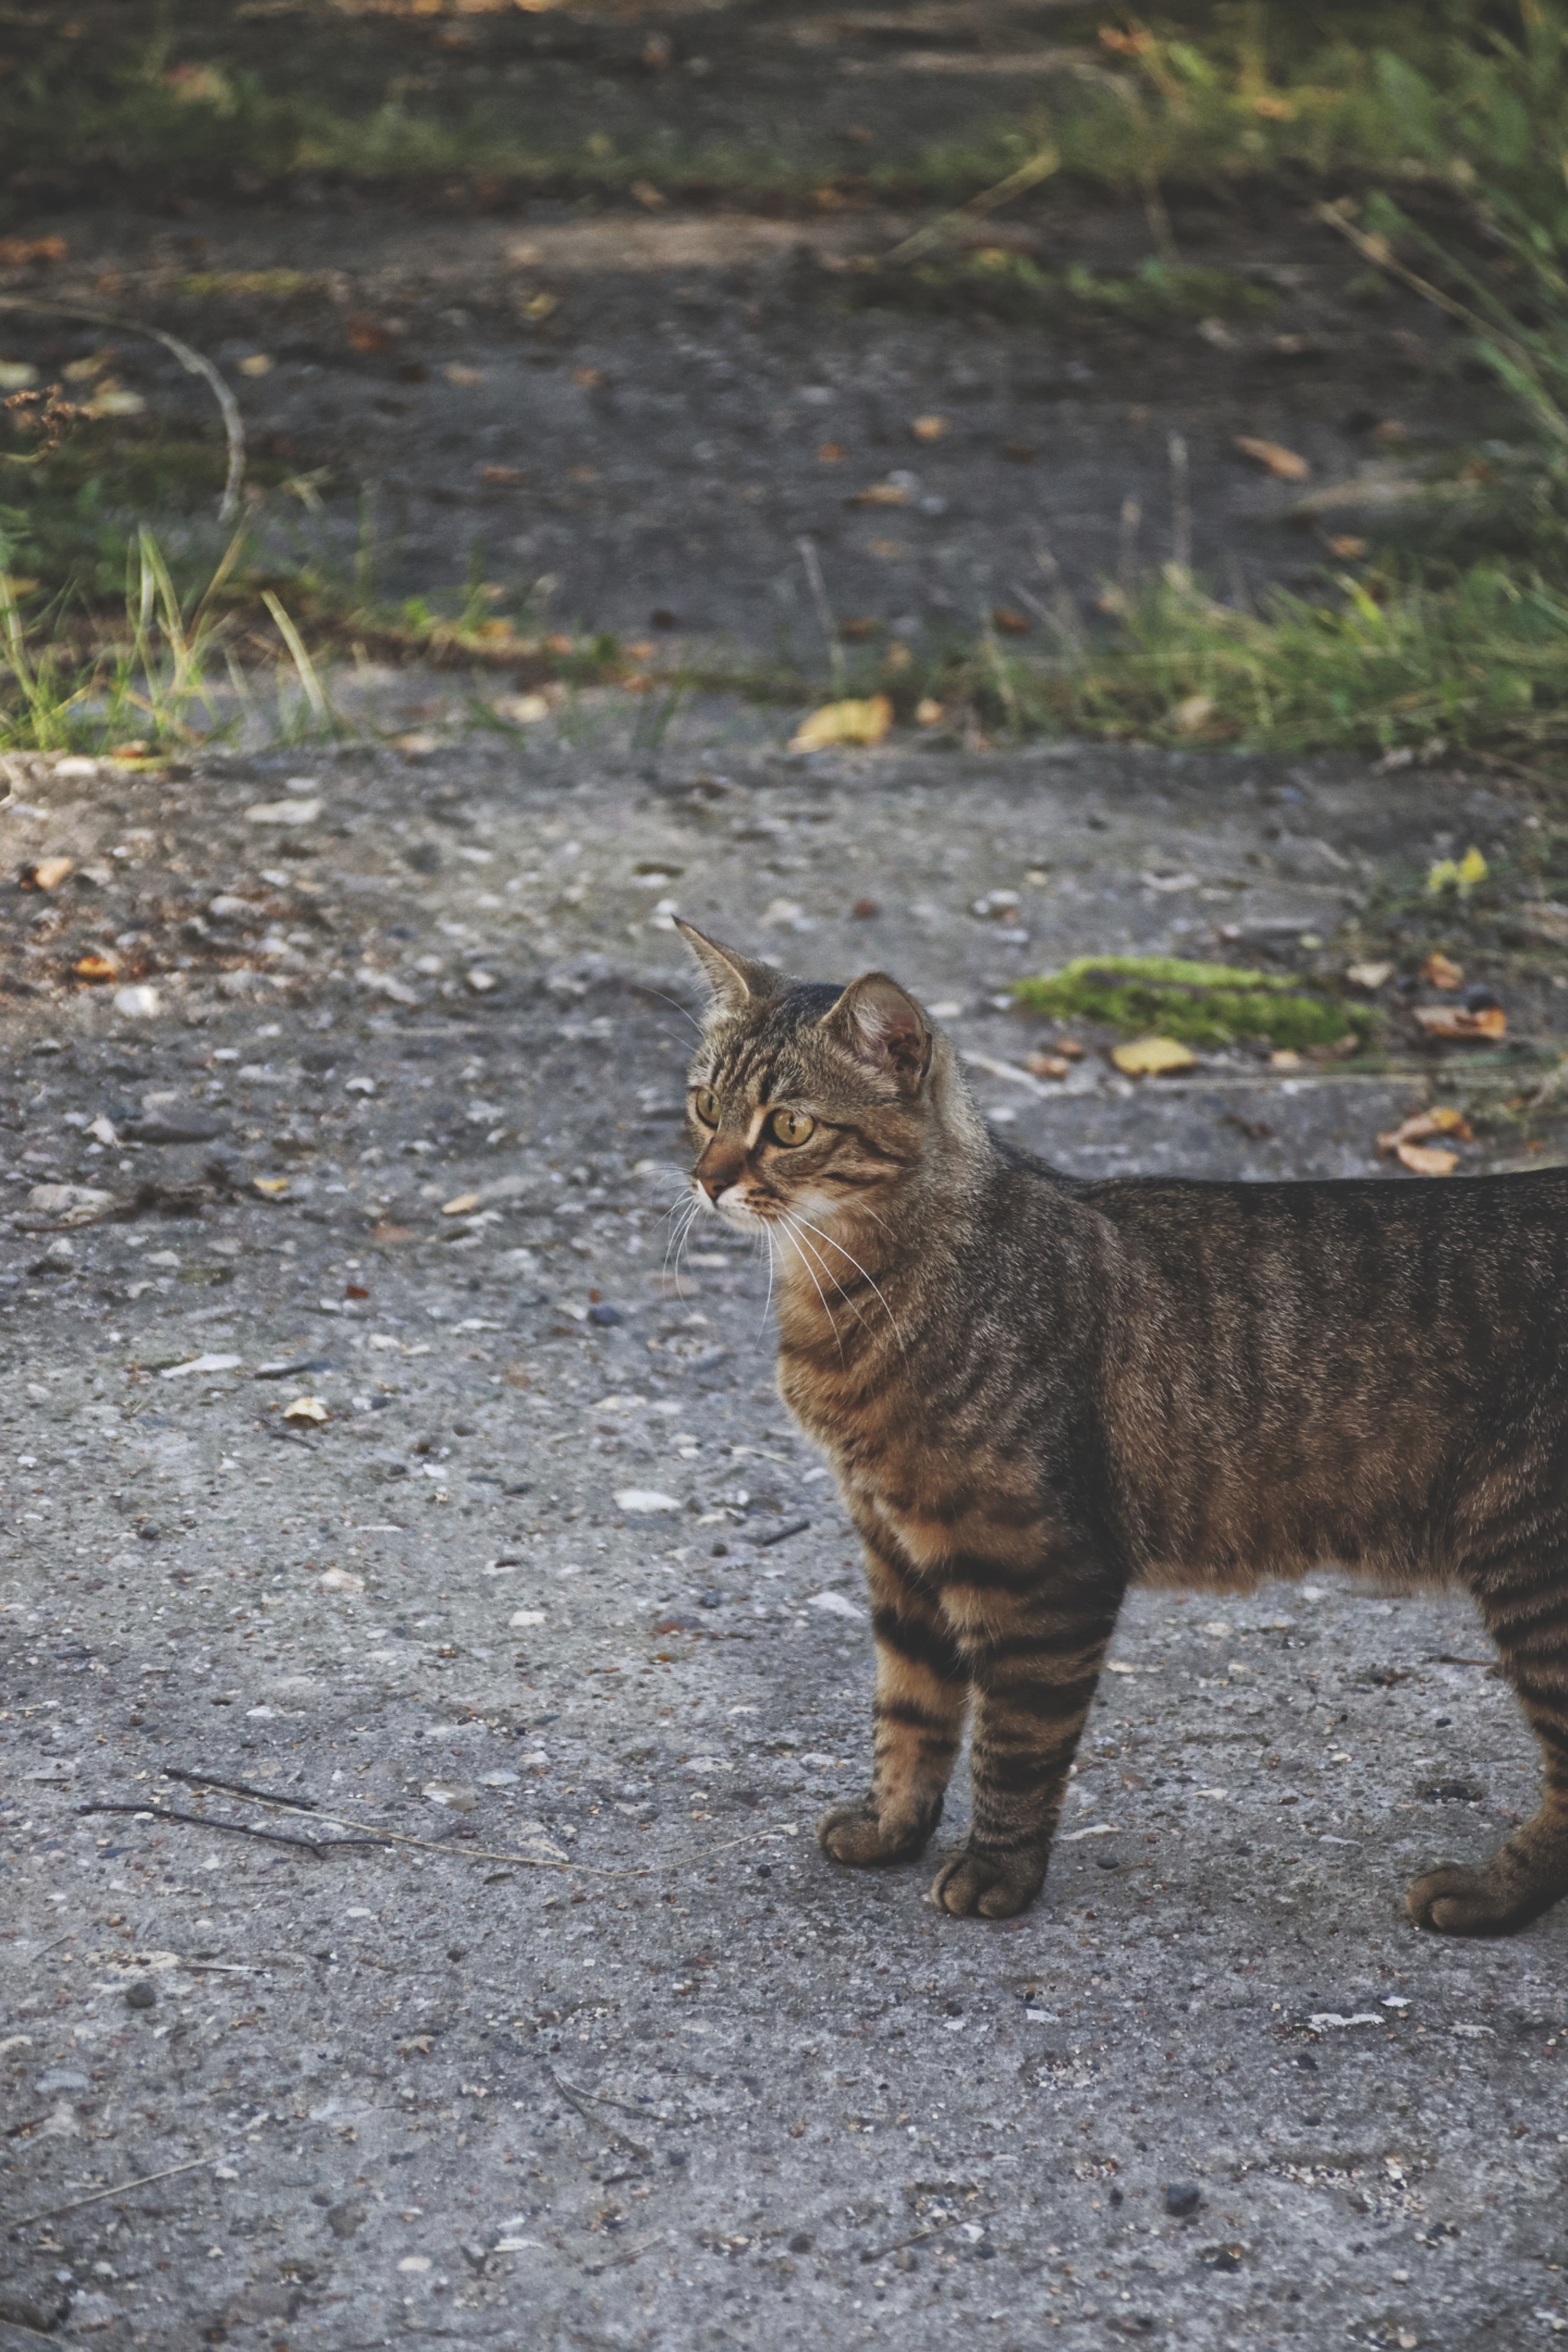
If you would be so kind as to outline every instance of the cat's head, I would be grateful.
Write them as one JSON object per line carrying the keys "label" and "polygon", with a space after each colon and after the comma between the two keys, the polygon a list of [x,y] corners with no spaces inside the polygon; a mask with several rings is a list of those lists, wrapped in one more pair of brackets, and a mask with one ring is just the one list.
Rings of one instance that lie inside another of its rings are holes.
{"label": "cat's head", "polygon": [[689,1075],[686,1116],[696,1159],[693,1183],[730,1223],[748,1231],[795,1215],[820,1221],[881,1215],[884,1197],[972,1153],[984,1134],[957,1073],[953,1050],[914,999],[886,973],[869,972],[845,987],[793,978],[712,940],[681,920],[679,928],[714,993]]}

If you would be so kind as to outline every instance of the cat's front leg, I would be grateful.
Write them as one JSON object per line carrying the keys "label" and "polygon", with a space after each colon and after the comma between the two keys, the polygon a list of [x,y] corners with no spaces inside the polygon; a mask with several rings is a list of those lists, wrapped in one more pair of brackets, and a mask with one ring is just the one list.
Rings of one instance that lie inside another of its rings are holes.
{"label": "cat's front leg", "polygon": [[944,1597],[948,1613],[961,1623],[974,1693],[972,1750],[973,1812],[968,1843],[940,1870],[931,1891],[935,1906],[953,1915],[1002,1918],[1023,1910],[1040,1890],[1067,1789],[1069,1769],[1095,1691],[1121,1598],[1120,1583],[1089,1572],[1020,1593],[981,1583],[953,1585]]}
{"label": "cat's front leg", "polygon": [[851,1865],[878,1867],[914,1858],[923,1849],[940,1820],[946,1789],[960,1744],[969,1693],[967,1672],[937,1603],[903,1564],[868,1543],[866,1564],[872,1601],[876,1652],[872,1787],[862,1799],[829,1809],[817,1822],[818,1843],[829,1858]]}

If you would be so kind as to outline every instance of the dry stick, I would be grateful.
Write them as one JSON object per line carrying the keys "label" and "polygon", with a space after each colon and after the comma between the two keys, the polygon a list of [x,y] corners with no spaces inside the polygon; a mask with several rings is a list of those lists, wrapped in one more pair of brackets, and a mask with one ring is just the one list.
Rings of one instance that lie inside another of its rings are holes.
{"label": "dry stick", "polygon": [[[373,1838],[334,1842],[372,1845],[384,1842],[409,1846],[417,1850],[447,1855],[459,1851],[466,1858],[491,1860],[523,1866],[579,1872],[618,1878],[636,1878],[649,1874],[647,1869],[632,1870],[498,1851],[419,1839],[375,1822]],[[363,1825],[350,1817],[340,1816],[317,1809],[312,1819],[353,1830]],[[260,1802],[288,1805],[290,1801],[264,1798]],[[117,1810],[153,1811],[153,1807],[129,1807]],[[173,1817],[160,1811],[157,1818]]]}
{"label": "dry stick", "polygon": [[250,1837],[282,1845],[307,1850],[318,1858],[338,1847],[380,1844],[382,1839],[341,1839],[326,1843],[282,1832],[275,1832],[240,1823],[176,1811],[156,1803],[116,1802],[95,1802],[76,1807],[78,1816],[109,1814],[142,1816]]}
{"label": "dry stick", "polygon": [[238,509],[246,460],[246,444],[243,420],[233,392],[211,361],[183,340],[163,329],[106,310],[12,295],[0,295],[0,310],[33,312],[82,320],[147,337],[165,346],[188,373],[201,377],[214,394],[222,417],[227,443],[227,467],[218,511],[220,520],[230,520]]}
{"label": "dry stick", "polygon": [[[1413,291],[1456,320],[1497,344],[1523,370],[1535,373],[1534,363],[1527,349],[1471,309],[1399,260],[1385,238],[1358,229],[1339,205],[1321,203],[1315,207],[1317,218],[1344,236],[1367,261],[1408,286]],[[1541,411],[1550,427],[1560,438],[1568,439],[1568,422],[1544,408]]]}
{"label": "dry stick", "polygon": [[846,656],[829,602],[816,547],[809,538],[803,536],[796,542],[806,573],[816,610],[827,645],[830,676],[835,695],[841,694],[846,681]]}
{"label": "dry stick", "polygon": [[1193,526],[1188,446],[1184,435],[1176,430],[1168,435],[1168,456],[1172,487],[1173,529],[1173,565],[1185,584],[1190,581],[1193,549]]}
{"label": "dry stick", "polygon": [[611,2138],[618,2142],[640,2159],[647,2159],[651,2150],[623,2132],[616,2126],[592,2112],[588,2103],[594,2095],[580,2094],[568,2084],[552,2068],[546,2068],[551,2079],[559,2093],[581,2116]]}
{"label": "dry stick", "polygon": [[67,2202],[26,2216],[7,2225],[11,2234],[92,2203],[129,2193],[133,2190],[222,2160],[227,2150],[218,2150],[203,2157],[112,2186]]}
{"label": "dry stick", "polygon": [[1002,181],[902,241],[884,257],[888,265],[906,262],[934,247],[970,222],[983,218],[1060,169],[1060,152],[1048,144]]}
{"label": "dry stick", "polygon": [[160,1768],[163,1777],[198,1787],[208,1787],[289,1809],[313,1812],[318,1810],[314,1801],[304,1798],[293,1798],[262,1790],[250,1784],[243,1783],[179,1768]]}

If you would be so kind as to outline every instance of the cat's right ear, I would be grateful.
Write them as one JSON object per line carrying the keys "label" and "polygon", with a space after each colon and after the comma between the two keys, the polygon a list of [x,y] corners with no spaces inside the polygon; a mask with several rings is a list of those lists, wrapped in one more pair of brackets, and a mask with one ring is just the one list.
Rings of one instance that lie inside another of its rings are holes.
{"label": "cat's right ear", "polygon": [[676,927],[702,969],[713,991],[717,1008],[733,1013],[772,992],[778,981],[773,969],[743,957],[735,950],[706,937],[689,922],[677,917]]}

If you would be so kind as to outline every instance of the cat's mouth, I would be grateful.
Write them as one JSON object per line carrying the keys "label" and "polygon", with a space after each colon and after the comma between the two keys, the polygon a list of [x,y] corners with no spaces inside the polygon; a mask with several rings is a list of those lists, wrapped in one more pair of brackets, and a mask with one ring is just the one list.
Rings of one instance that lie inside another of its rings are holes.
{"label": "cat's mouth", "polygon": [[742,1197],[737,1187],[731,1187],[715,1201],[699,1185],[694,1185],[699,1199],[734,1229],[753,1234],[773,1222],[768,1202]]}

